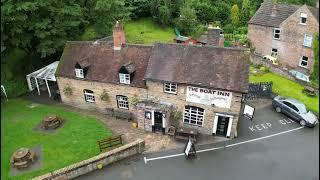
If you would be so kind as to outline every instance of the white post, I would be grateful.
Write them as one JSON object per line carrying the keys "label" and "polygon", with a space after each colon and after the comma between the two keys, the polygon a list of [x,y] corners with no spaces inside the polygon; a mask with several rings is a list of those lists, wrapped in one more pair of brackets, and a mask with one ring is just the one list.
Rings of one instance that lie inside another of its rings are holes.
{"label": "white post", "polygon": [[3,85],[1,85],[1,88],[5,95],[8,102],[8,99],[5,89]]}
{"label": "white post", "polygon": [[51,94],[50,89],[46,78],[45,81],[48,91],[49,95],[50,98],[51,96]]}
{"label": "white post", "polygon": [[30,79],[32,77],[28,76],[27,75],[27,79],[26,77],[29,89],[29,91],[32,91],[33,90]]}
{"label": "white post", "polygon": [[37,88],[38,92],[38,95],[40,95],[40,91],[37,78],[35,78]]}

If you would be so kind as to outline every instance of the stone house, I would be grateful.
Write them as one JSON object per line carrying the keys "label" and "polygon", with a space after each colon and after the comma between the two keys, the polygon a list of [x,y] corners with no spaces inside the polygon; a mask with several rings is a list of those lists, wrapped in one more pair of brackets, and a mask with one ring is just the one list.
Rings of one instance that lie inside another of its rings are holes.
{"label": "stone house", "polygon": [[319,31],[319,9],[305,5],[300,6],[294,5],[272,3],[272,0],[265,0],[255,14],[248,23],[248,36],[256,53],[263,55],[270,55],[276,57],[279,61],[282,67],[289,69],[295,69],[309,74],[312,70],[314,58],[312,47],[312,42],[315,37],[314,34]]}
{"label": "stone house", "polygon": [[[222,48],[214,46],[186,46],[178,44],[167,44],[157,43],[153,45],[138,45],[125,43],[125,35],[121,23],[117,23],[114,29],[113,40],[106,40],[90,42],[67,42],[56,72],[58,86],[61,92],[61,102],[74,106],[87,109],[95,109],[105,113],[109,111],[128,114],[132,114],[133,120],[138,123],[138,127],[149,131],[165,133],[174,120],[181,126],[197,128],[201,134],[216,135],[227,137],[234,137],[237,127],[240,112],[242,95],[248,92],[249,58],[249,51],[245,49]],[[181,114],[181,118],[172,118],[173,114]]]}

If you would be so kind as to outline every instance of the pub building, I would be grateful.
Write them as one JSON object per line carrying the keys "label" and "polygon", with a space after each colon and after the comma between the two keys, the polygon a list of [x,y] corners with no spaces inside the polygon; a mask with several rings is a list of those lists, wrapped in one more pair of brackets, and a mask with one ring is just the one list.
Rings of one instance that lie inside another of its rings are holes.
{"label": "pub building", "polygon": [[[94,109],[106,113],[111,111],[113,115],[118,114],[132,117],[132,120],[138,123],[138,127],[148,131],[166,133],[175,120],[179,127],[193,128],[202,134],[227,137],[234,137],[240,115],[242,95],[248,92],[249,60],[249,53],[247,49],[219,47],[215,42],[219,43],[221,29],[209,27],[207,35],[218,35],[213,37],[209,37],[206,45],[202,46],[156,43],[152,45],[145,45],[129,44],[125,42],[125,34],[121,23],[117,22],[114,28],[113,36],[92,42],[88,41],[67,42],[56,72],[57,83],[61,92],[61,99],[63,103],[86,109]],[[64,93],[67,88],[70,93]]]}

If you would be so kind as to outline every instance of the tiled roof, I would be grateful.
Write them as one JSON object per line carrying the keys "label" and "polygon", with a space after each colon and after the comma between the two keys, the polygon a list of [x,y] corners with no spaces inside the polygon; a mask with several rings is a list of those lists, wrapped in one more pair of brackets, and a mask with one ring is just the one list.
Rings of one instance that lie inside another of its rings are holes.
{"label": "tiled roof", "polygon": [[[282,4],[273,4],[271,0],[265,0],[252,18],[250,19],[249,24],[253,24],[258,25],[273,27],[279,27],[279,25],[291,15],[298,10],[299,6],[294,5]],[[272,9],[274,5],[276,9],[276,15],[272,17]]]}
{"label": "tiled roof", "polygon": [[84,80],[119,84],[119,79],[118,72],[122,66],[128,63],[133,63],[129,66],[134,67],[134,76],[131,80],[130,86],[142,87],[145,88],[145,84],[143,80],[152,48],[152,46],[136,45],[127,44],[123,46],[121,51],[114,51],[112,42],[104,41],[99,42],[67,42],[60,60],[59,66],[56,73],[57,76],[69,77],[70,78],[75,78],[75,74],[74,69],[76,63],[80,60],[84,58],[90,63],[87,74],[85,76]]}
{"label": "tiled roof", "polygon": [[151,55],[145,77],[145,79],[174,82],[213,88],[220,89],[224,89],[237,92],[247,92],[249,82],[248,78],[249,70],[249,53],[247,50],[230,48],[222,48],[207,46],[202,47],[194,46],[184,46],[176,44],[155,44]]}

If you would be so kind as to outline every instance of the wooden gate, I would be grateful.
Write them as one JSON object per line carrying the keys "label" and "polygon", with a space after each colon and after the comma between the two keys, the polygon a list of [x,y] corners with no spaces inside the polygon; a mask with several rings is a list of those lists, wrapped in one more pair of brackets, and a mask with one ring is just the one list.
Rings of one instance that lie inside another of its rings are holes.
{"label": "wooden gate", "polygon": [[258,98],[271,98],[272,92],[272,82],[259,82],[257,83],[250,83],[249,86],[248,94],[244,95],[244,100],[246,101],[250,101],[254,100]]}

